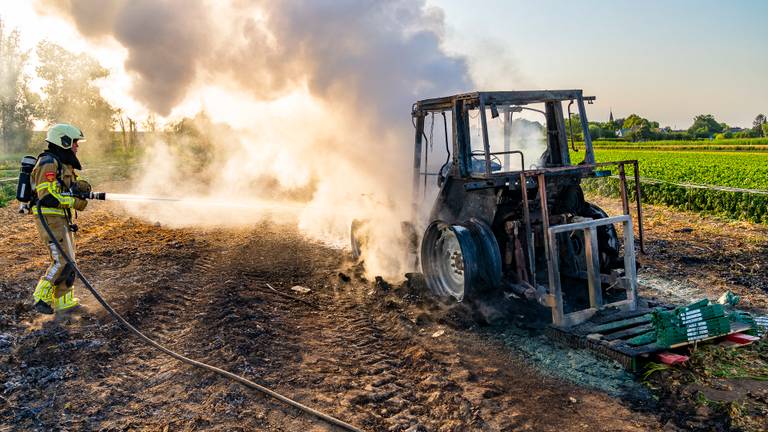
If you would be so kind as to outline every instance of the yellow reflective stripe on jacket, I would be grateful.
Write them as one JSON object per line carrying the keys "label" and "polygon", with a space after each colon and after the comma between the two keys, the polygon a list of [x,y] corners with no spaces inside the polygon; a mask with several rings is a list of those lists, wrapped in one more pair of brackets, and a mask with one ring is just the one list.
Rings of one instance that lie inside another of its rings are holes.
{"label": "yellow reflective stripe on jacket", "polygon": [[[59,208],[41,207],[41,210],[43,215],[47,215],[66,216],[65,210]],[[37,207],[32,207],[32,210],[33,214],[38,215],[38,211]]]}
{"label": "yellow reflective stripe on jacket", "polygon": [[43,182],[35,186],[37,191],[45,190],[57,199],[62,207],[73,207],[75,203],[74,197],[64,196],[59,193],[59,188],[57,182]]}
{"label": "yellow reflective stripe on jacket", "polygon": [[45,190],[49,190],[51,187],[52,186],[50,182],[45,182],[38,184],[35,188],[37,191],[45,189]]}

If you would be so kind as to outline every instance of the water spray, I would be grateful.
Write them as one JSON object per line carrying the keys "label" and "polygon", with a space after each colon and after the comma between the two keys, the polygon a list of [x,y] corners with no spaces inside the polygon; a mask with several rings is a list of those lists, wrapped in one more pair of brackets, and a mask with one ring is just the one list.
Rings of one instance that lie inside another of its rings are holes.
{"label": "water spray", "polygon": [[306,204],[261,199],[257,200],[252,199],[245,201],[241,200],[235,201],[231,199],[187,197],[182,198],[176,197],[153,196],[145,195],[110,193],[91,193],[95,198],[85,198],[90,199],[139,203],[173,203],[179,205],[210,208],[239,209],[246,209],[250,210],[257,209],[264,211],[298,211],[304,209]]}

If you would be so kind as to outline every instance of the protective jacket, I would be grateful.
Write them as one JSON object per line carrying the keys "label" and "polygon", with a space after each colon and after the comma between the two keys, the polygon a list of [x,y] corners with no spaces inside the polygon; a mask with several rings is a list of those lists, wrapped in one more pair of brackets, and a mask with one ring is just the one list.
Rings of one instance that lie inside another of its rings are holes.
{"label": "protective jacket", "polygon": [[[32,169],[31,182],[41,204],[43,214],[67,217],[71,209],[84,210],[87,204],[86,200],[66,195],[77,178],[74,166],[66,163],[59,157],[51,152],[44,152],[39,157],[36,166]],[[35,204],[32,211],[37,215],[37,209]]]}

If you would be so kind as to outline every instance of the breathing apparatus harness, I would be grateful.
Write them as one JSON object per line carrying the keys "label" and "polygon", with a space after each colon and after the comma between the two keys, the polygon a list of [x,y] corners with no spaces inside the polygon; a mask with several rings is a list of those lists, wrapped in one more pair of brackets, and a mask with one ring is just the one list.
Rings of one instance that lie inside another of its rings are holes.
{"label": "breathing apparatus harness", "polygon": [[[28,213],[33,206],[40,208],[37,193],[32,187],[31,180],[31,173],[38,161],[43,158],[52,158],[56,163],[57,169],[55,182],[56,181],[62,191],[66,189],[62,179],[63,164],[60,158],[54,153],[50,151],[44,151],[36,158],[32,156],[26,156],[22,158],[18,184],[17,187],[16,199],[22,203],[19,209],[19,213]],[[92,192],[89,184],[76,181],[69,187],[67,192],[62,192],[62,196],[69,196],[81,199],[90,199],[103,200],[106,198],[106,194],[102,192]],[[70,208],[63,209],[70,231],[76,232],[78,228],[72,221],[72,212]]]}
{"label": "breathing apparatus harness", "polygon": [[[68,255],[50,228],[42,211],[41,203],[38,199],[36,203],[37,213],[43,227],[65,261],[74,271],[77,276],[106,311],[126,329],[144,342],[171,357],[182,362],[217,374],[237,382],[247,387],[263,393],[344,430],[354,432],[363,432],[362,430],[350,424],[302,404],[245,378],[217,367],[189,358],[170,349],[150,338],[133,326],[124,318],[107,302],[82,273],[75,263]],[[101,193],[102,198],[95,199],[102,199],[105,194]]]}

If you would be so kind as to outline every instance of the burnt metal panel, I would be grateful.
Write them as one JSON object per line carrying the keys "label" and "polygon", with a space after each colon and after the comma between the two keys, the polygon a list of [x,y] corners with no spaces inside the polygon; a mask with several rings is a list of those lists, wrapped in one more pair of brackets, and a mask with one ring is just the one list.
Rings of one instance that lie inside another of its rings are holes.
{"label": "burnt metal panel", "polygon": [[545,155],[546,166],[558,166],[563,165],[562,154],[562,140],[558,124],[563,122],[558,122],[558,115],[562,118],[562,110],[559,115],[555,108],[555,102],[547,102],[545,105],[547,137],[547,149]]}
{"label": "burnt metal panel", "polygon": [[455,100],[454,117],[454,123],[456,130],[456,138],[454,142],[454,162],[458,169],[459,177],[469,177],[471,174],[471,149],[469,123],[469,117],[468,108],[463,100]]}
{"label": "burnt metal panel", "polygon": [[490,188],[468,192],[465,188],[466,181],[456,178],[448,177],[434,203],[430,216],[430,221],[441,220],[450,224],[462,223],[474,217],[481,220],[490,226],[493,222],[497,206],[497,189]]}
{"label": "burnt metal panel", "polygon": [[545,90],[523,91],[510,91],[484,92],[480,93],[485,97],[486,103],[509,104],[517,104],[537,103],[567,100],[578,98],[582,95],[582,90]]}
{"label": "burnt metal panel", "polygon": [[567,138],[564,121],[564,116],[561,101],[551,103],[553,105],[557,131],[557,142],[559,146],[560,160],[560,165],[570,165],[570,156],[568,147]]}
{"label": "burnt metal panel", "polygon": [[487,121],[485,109],[485,105],[484,96],[481,94],[480,99],[479,110],[482,127],[481,128],[482,131],[483,147],[485,163],[485,175],[490,176],[492,171],[491,168],[489,139],[487,127]]}
{"label": "burnt metal panel", "polygon": [[456,101],[460,100],[469,101],[471,105],[478,104],[480,99],[483,98],[487,104],[497,104],[501,105],[508,104],[520,105],[577,99],[582,97],[582,90],[578,89],[571,89],[569,90],[544,90],[510,91],[474,92],[457,94],[452,96],[426,99],[416,102],[413,108],[414,112],[427,111],[437,111],[450,110]]}

